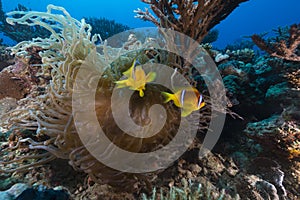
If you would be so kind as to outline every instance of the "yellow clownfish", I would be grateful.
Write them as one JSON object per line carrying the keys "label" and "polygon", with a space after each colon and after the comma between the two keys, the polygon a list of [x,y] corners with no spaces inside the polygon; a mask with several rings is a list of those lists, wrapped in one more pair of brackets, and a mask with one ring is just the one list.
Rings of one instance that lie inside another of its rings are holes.
{"label": "yellow clownfish", "polygon": [[202,102],[203,98],[203,97],[196,88],[189,88],[185,89],[177,90],[174,94],[165,92],[162,92],[162,93],[165,97],[166,98],[165,103],[170,101],[172,100],[177,107],[182,108],[181,116],[184,117],[188,116],[190,114],[194,111],[198,110],[204,106],[205,106],[205,102]]}
{"label": "yellow clownfish", "polygon": [[142,69],[141,65],[139,65],[135,64],[137,63],[136,58],[133,62],[132,66],[126,71],[122,74],[124,75],[128,78],[127,79],[118,81],[115,82],[117,86],[117,88],[121,88],[128,87],[132,90],[139,91],[140,98],[141,97],[143,97],[146,83],[152,82],[156,77],[156,73],[155,72],[151,72],[146,75],[145,71]]}

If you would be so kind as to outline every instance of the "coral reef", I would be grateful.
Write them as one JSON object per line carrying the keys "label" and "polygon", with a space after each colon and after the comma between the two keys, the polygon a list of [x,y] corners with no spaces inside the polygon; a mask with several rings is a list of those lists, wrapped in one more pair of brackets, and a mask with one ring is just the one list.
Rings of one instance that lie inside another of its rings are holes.
{"label": "coral reef", "polygon": [[[10,124],[17,124],[21,127],[32,130],[37,130],[37,140],[43,141],[35,141],[31,138],[20,138],[16,144],[16,149],[21,144],[25,145],[29,143],[29,149],[43,149],[47,151],[36,155],[24,155],[23,157],[16,159],[16,162],[33,158],[37,159],[37,161],[25,165],[11,170],[3,168],[0,170],[9,172],[26,168],[48,162],[56,158],[71,159],[70,163],[77,169],[84,169],[94,176],[101,173],[94,171],[99,170],[104,174],[112,180],[113,174],[118,174],[112,170],[107,168],[110,173],[105,173],[102,164],[97,164],[95,159],[85,150],[77,134],[72,120],[71,91],[76,66],[80,65],[88,54],[90,49],[94,49],[97,47],[92,42],[96,40],[96,36],[92,38],[90,33],[91,27],[83,21],[80,22],[74,19],[62,8],[48,5],[48,13],[28,12],[13,12],[8,16],[16,16],[17,13],[20,18],[9,18],[8,22],[29,25],[38,21],[43,26],[52,32],[52,37],[43,39],[37,38],[30,42],[22,42],[12,49],[16,56],[23,58],[23,60],[28,60],[32,54],[27,50],[36,46],[42,49],[39,53],[42,58],[42,70],[44,74],[47,73],[51,74],[51,82],[45,94],[40,96],[36,99],[31,99],[28,105],[11,113]],[[63,12],[64,16],[52,14],[53,9]],[[90,162],[82,162],[81,163],[80,158],[87,159],[88,155]],[[46,23],[43,22],[46,17],[51,23]],[[85,167],[89,163],[90,167]],[[32,109],[28,110],[29,106]],[[103,67],[108,66],[99,65]],[[121,178],[116,180],[123,180]]]}
{"label": "coral reef", "polygon": [[160,192],[156,192],[156,187],[152,192],[152,193],[151,197],[147,197],[147,195],[143,194],[142,199],[143,200],[155,200],[159,198],[161,200],[176,200],[195,199],[201,199],[212,200],[216,199],[221,200],[225,198],[229,200],[230,196],[225,194],[223,190],[220,195],[219,192],[213,191],[213,189],[208,186],[205,186],[201,184],[196,184],[191,181],[187,181],[186,179],[182,179],[183,186],[182,188],[176,187],[170,187],[170,190],[165,193],[164,195],[162,189]]}
{"label": "coral reef", "polygon": [[244,62],[245,64],[250,63],[252,63],[255,56],[255,53],[253,49],[246,48],[242,49],[232,50],[232,51],[228,49],[226,50],[226,54],[228,54],[231,60],[238,60]]}
{"label": "coral reef", "polygon": [[0,71],[2,71],[2,69],[8,66],[13,64],[14,62],[14,56],[10,54],[12,53],[7,49],[7,47],[5,46],[0,46]]}
{"label": "coral reef", "polygon": [[39,189],[41,188],[35,189],[30,188],[25,190],[14,200],[18,200],[29,199],[36,200],[40,199],[47,200],[56,199],[65,200],[69,200],[70,198],[70,196],[66,191],[54,189]]}
{"label": "coral reef", "polygon": [[[33,77],[49,76],[49,80],[43,82],[37,81],[37,85],[44,87],[45,91],[26,96],[18,108],[6,114],[7,121],[3,120],[4,126],[8,129],[14,128],[14,133],[10,140],[5,146],[7,151],[3,151],[4,155],[9,150],[25,149],[13,159],[8,157],[1,162],[1,172],[10,172],[26,170],[51,161],[57,158],[67,159],[74,169],[86,172],[92,180],[98,183],[106,183],[120,190],[127,190],[132,191],[139,190],[141,184],[151,188],[147,175],[152,178],[152,174],[143,175],[121,172],[106,166],[93,157],[82,142],[75,127],[72,99],[74,82],[80,67],[85,67],[92,74],[84,78],[88,80],[95,80],[95,76],[102,73],[96,95],[96,109],[97,117],[108,137],[116,144],[127,150],[134,152],[147,152],[158,148],[156,144],[167,144],[176,132],[180,117],[180,112],[172,103],[164,104],[164,99],[161,93],[164,88],[160,86],[148,85],[143,99],[134,94],[131,101],[130,108],[133,120],[139,124],[147,124],[149,108],[154,104],[161,104],[166,108],[168,118],[165,125],[157,136],[144,139],[135,139],[126,135],[114,122],[109,99],[112,95],[112,89],[115,83],[130,66],[135,57],[142,62],[161,60],[165,61],[162,56],[168,56],[161,52],[154,52],[155,56],[144,50],[151,41],[147,40],[143,43],[137,40],[130,41],[121,48],[111,48],[96,35],[91,36],[91,26],[83,20],[79,21],[71,17],[65,8],[48,5],[46,13],[40,12],[24,12],[14,11],[7,14],[9,23],[27,25],[39,24],[53,34],[48,38],[35,38],[30,41],[23,41],[11,49],[15,56],[31,67],[34,66],[38,68]],[[203,110],[201,120],[202,125],[201,129],[206,130],[210,117],[210,108],[209,103]],[[24,129],[34,131],[29,134],[21,131]],[[63,14],[54,14],[59,11]],[[90,88],[81,88],[85,91]],[[187,78],[192,77],[187,73]],[[34,91],[39,91],[36,86]],[[95,133],[90,133],[92,138]],[[100,45],[95,45],[100,41]],[[188,120],[198,120],[194,118]]]}
{"label": "coral reef", "polygon": [[0,199],[10,200],[14,200],[17,199],[20,194],[28,188],[28,185],[22,183],[18,183],[14,185],[9,189],[5,191],[1,191],[0,194]]}
{"label": "coral reef", "polygon": [[198,42],[201,42],[211,29],[218,24],[228,16],[234,9],[238,7],[240,3],[248,1],[246,0],[218,0],[214,1],[202,0],[194,1],[186,0],[143,0],[141,1],[147,4],[150,4],[151,9],[158,18],[158,19],[149,12],[149,10],[142,11],[140,8],[136,10],[137,15],[136,17],[146,21],[150,21],[159,27],[168,28],[185,34],[192,38]]}
{"label": "coral reef", "polygon": [[24,87],[25,84],[26,86],[26,81],[23,79],[17,77],[13,74],[6,71],[3,71],[0,75],[0,81],[1,79],[0,86],[0,99],[7,97],[13,97],[11,98],[21,99],[25,97],[25,95],[29,93],[29,91],[27,87]]}
{"label": "coral reef", "polygon": [[27,199],[36,200],[40,199],[47,200],[53,199],[68,200],[70,199],[69,194],[65,191],[58,187],[53,190],[54,189],[46,189],[43,185],[35,186],[35,188],[29,188],[29,185],[22,183],[18,183],[14,185],[9,189],[5,191],[1,191],[0,194],[0,199],[11,200],[22,200]]}
{"label": "coral reef", "polygon": [[[30,96],[36,95],[44,90],[44,86],[49,80],[49,74],[42,74],[42,70],[38,66],[34,66],[41,61],[41,59],[38,54],[39,48],[31,47],[26,50],[32,55],[25,59],[17,58],[13,60],[14,65],[12,65],[3,69],[0,74],[0,86],[1,90],[0,95],[0,99],[7,97],[11,97],[19,100],[25,97],[30,94]],[[6,87],[9,85],[11,87]]]}
{"label": "coral reef", "polygon": [[219,31],[216,29],[212,29],[214,30],[209,31],[207,35],[205,36],[201,42],[204,44],[208,43],[212,43],[216,41],[217,40],[219,35]]}
{"label": "coral reef", "polygon": [[96,34],[100,34],[102,40],[104,40],[116,34],[130,29],[130,27],[116,22],[113,20],[109,20],[105,18],[101,18],[89,17],[87,18],[86,19],[86,23],[90,24],[92,28],[91,34],[93,35]]}
{"label": "coral reef", "polygon": [[[296,121],[292,120],[284,120],[284,118],[288,119],[288,116],[285,115],[286,111],[281,115],[285,116],[273,116],[267,119],[257,122],[247,124],[247,128],[245,131],[248,137],[255,140],[264,147],[266,151],[271,151],[277,155],[287,158],[296,158],[300,155],[297,155],[297,150],[299,147],[299,125]],[[300,111],[295,111],[298,112]]]}
{"label": "coral reef", "polygon": [[[2,3],[0,0],[0,31],[4,33],[4,35],[8,37],[17,42],[25,41],[30,40],[38,37],[45,38],[50,36],[52,34],[48,30],[41,26],[37,25],[30,26],[19,24],[14,25],[7,23],[6,18],[7,17],[2,8]],[[102,41],[116,34],[130,29],[130,27],[105,18],[86,17],[86,23],[90,24],[93,28],[91,32],[92,35],[97,34],[101,35]],[[27,12],[31,10],[20,4],[18,6],[15,11]],[[48,22],[45,18],[43,22]],[[18,15],[14,16],[18,18]]]}
{"label": "coral reef", "polygon": [[[18,12],[8,13],[8,21],[16,24],[31,25],[38,23],[51,32],[51,36],[43,39],[36,38],[31,41],[23,41],[11,49],[15,57],[15,64],[4,69],[0,74],[1,97],[0,104],[1,121],[0,138],[1,157],[0,168],[1,190],[6,190],[15,183],[23,181],[31,185],[38,184],[53,188],[60,185],[67,186],[72,199],[185,199],[189,198],[220,199],[299,199],[300,166],[299,162],[300,152],[299,69],[299,62],[291,62],[266,55],[258,56],[253,50],[242,45],[220,51],[212,50],[212,46],[208,44],[203,45],[214,58],[218,55],[227,55],[225,59],[221,60],[217,64],[227,90],[228,106],[242,116],[245,120],[235,120],[227,118],[220,140],[213,150],[206,157],[198,159],[201,140],[210,120],[210,98],[204,90],[204,96],[207,107],[200,111],[200,130],[192,145],[173,165],[164,170],[144,175],[122,172],[108,167],[93,157],[83,144],[75,127],[74,117],[77,117],[71,99],[74,92],[74,81],[79,70],[82,66],[92,73],[84,78],[92,81],[102,72],[95,96],[95,105],[97,117],[107,136],[119,146],[133,152],[148,152],[160,147],[154,144],[166,144],[171,140],[179,123],[180,111],[172,104],[162,104],[170,117],[157,138],[134,140],[118,128],[111,113],[110,98],[115,83],[137,58],[142,64],[150,62],[167,64],[182,73],[193,86],[204,89],[201,78],[190,65],[186,66],[182,59],[177,56],[151,47],[159,44],[152,38],[141,39],[135,34],[130,34],[128,40],[119,48],[110,46],[109,41],[104,42],[96,35],[92,35],[92,27],[84,21],[74,20],[64,8],[48,5],[48,12]],[[147,84],[144,98],[140,98],[138,93],[133,94],[129,108],[133,120],[138,124],[146,124],[150,121],[148,113],[152,104],[160,104],[165,100],[160,94],[165,88],[152,84]],[[171,22],[180,26],[182,18],[175,13],[182,8],[178,1],[160,1],[166,3],[162,8],[172,8],[176,17],[176,21],[163,21],[165,14],[158,22],[173,29]],[[97,141],[93,131],[87,132],[93,142]],[[12,96],[12,89],[19,91],[18,96]],[[290,37],[283,34],[280,38],[288,41]],[[217,5],[208,1],[205,5]],[[10,88],[3,84],[5,79]],[[83,86],[82,91],[90,89]],[[91,122],[85,126],[93,127]],[[85,106],[78,104],[84,110]],[[103,156],[110,156],[103,152]],[[193,4],[197,1],[188,1]],[[156,1],[144,1],[150,3]]]}
{"label": "coral reef", "polygon": [[232,44],[228,44],[224,49],[226,50],[235,51],[245,49],[253,49],[253,48],[255,44],[252,40],[247,38],[240,39],[233,42]]}
{"label": "coral reef", "polygon": [[[224,136],[221,143],[222,148],[216,151],[228,155],[224,151],[232,152],[232,157],[237,164],[245,170],[247,174],[244,179],[253,187],[252,199],[298,199],[300,194],[297,192],[299,189],[299,150],[300,146],[299,139],[299,88],[298,84],[299,80],[298,74],[299,68],[299,63],[296,58],[292,62],[282,54],[282,57],[274,56],[274,54],[259,56],[252,49],[248,49],[244,52],[240,49],[223,51],[230,57],[217,64],[221,74],[228,93],[231,94],[231,102],[235,102],[238,104],[232,109],[243,116],[245,121],[240,124],[229,119],[227,123],[232,125],[224,128]],[[275,44],[279,41],[286,41],[287,46],[292,38],[298,38],[289,35],[286,31],[280,29],[278,37],[264,40],[270,44]],[[233,127],[238,124],[240,126],[236,132]],[[298,47],[294,53],[296,53],[293,58],[297,57]],[[243,187],[239,187],[238,191],[241,191]],[[238,146],[233,144],[238,142]],[[276,54],[281,55],[278,51]],[[253,193],[257,193],[254,197]]]}
{"label": "coral reef", "polygon": [[[294,191],[299,191],[299,185],[294,183],[299,181],[299,176],[300,170],[299,166],[300,146],[300,127],[299,120],[296,119],[295,113],[299,113],[299,108],[292,107],[294,108],[288,108],[283,111],[281,115],[273,116],[267,119],[257,122],[247,124],[247,128],[245,131],[248,137],[256,143],[257,143],[262,147],[252,152],[256,152],[256,154],[266,157],[272,158],[272,162],[278,162],[277,165],[278,167],[272,167],[271,170],[279,167],[279,166],[278,163],[281,163],[280,171],[277,170],[276,177],[274,173],[272,173],[270,175],[266,175],[271,172],[270,169],[265,170],[264,174],[265,178],[263,179],[269,180],[276,187],[276,191],[278,191],[278,194],[285,195],[293,193],[299,196],[299,193]],[[263,165],[268,162],[262,161],[255,161],[255,167],[258,164]],[[262,170],[257,170],[257,168],[253,168],[251,173],[257,172]],[[277,176],[281,174],[281,179]],[[252,141],[248,141],[249,145]],[[287,192],[285,188],[289,188]],[[283,174],[286,174],[284,179]]]}
{"label": "coral reef", "polygon": [[[0,23],[1,21],[0,27],[0,31],[4,33],[4,35],[8,37],[17,42],[19,42],[29,40],[33,38],[39,37],[46,38],[44,37],[49,37],[51,33],[44,28],[40,26],[36,25],[32,26],[20,25],[22,24],[15,25],[9,24],[6,20],[6,15],[3,11],[2,5],[2,1],[0,1]],[[20,4],[19,3],[17,8],[15,8],[16,11],[25,12],[29,11],[29,9],[24,6]]]}
{"label": "coral reef", "polygon": [[294,89],[296,90],[300,90],[300,71],[299,69],[296,71],[294,71],[290,73],[287,73],[286,76],[291,84],[292,84]]}
{"label": "coral reef", "polygon": [[299,47],[300,43],[300,24],[295,24],[290,26],[289,33],[289,38],[287,39],[282,39],[286,37],[280,35],[280,36],[275,39],[276,42],[273,43],[265,41],[262,37],[256,34],[252,36],[252,39],[255,44],[260,48],[268,53],[272,56],[292,61],[300,61]]}

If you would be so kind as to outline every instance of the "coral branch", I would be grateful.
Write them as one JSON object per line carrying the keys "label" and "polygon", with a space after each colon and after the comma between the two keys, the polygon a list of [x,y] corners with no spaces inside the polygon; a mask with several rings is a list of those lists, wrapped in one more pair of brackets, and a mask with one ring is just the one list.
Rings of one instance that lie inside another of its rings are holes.
{"label": "coral branch", "polygon": [[[44,38],[50,36],[50,32],[46,30],[46,29],[42,27],[37,25],[29,26],[18,24],[14,26],[6,22],[6,17],[8,16],[4,13],[2,5],[2,1],[0,0],[0,32],[3,32],[4,35],[8,37],[17,42],[19,42],[32,39],[33,38],[40,37]],[[15,12],[16,11],[26,12],[30,10],[24,6],[20,4],[18,4],[19,5],[15,8]]]}
{"label": "coral branch", "polygon": [[230,14],[234,9],[238,7],[240,3],[248,1],[249,0],[217,0],[213,1],[209,0],[166,0],[140,0],[143,2],[150,5],[153,12],[158,18],[157,20],[150,12],[147,8],[144,12],[140,9],[134,10],[137,14],[136,17],[146,21],[150,21],[157,26],[165,28],[172,28],[173,30],[181,32],[189,36],[194,39],[198,42],[201,42],[205,36],[214,26],[218,24]]}
{"label": "coral branch", "polygon": [[255,34],[252,37],[253,42],[260,48],[265,51],[272,56],[291,61],[300,61],[300,56],[299,52],[300,44],[300,24],[295,24],[290,27],[289,34],[289,38],[286,40],[281,39],[280,41],[274,43],[265,41],[261,36]]}

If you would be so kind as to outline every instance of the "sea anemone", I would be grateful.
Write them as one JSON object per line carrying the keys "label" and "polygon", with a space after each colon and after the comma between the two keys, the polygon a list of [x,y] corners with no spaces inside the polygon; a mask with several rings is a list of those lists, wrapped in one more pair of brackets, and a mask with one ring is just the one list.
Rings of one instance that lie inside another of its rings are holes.
{"label": "sea anemone", "polygon": [[[143,42],[136,39],[131,35],[128,41],[120,48],[112,48],[97,35],[91,35],[92,27],[83,20],[79,21],[71,17],[69,13],[63,8],[48,4],[47,13],[30,11],[31,12],[15,11],[8,13],[7,22],[11,24],[39,25],[51,32],[51,36],[47,38],[35,38],[31,41],[24,41],[11,48],[12,52],[19,58],[30,59],[30,55],[27,50],[32,47],[38,47],[42,63],[40,65],[40,74],[51,74],[51,79],[45,88],[45,92],[35,98],[29,97],[20,100],[18,108],[6,114],[6,121],[1,125],[7,129],[22,130],[31,130],[37,133],[30,136],[21,134],[14,145],[9,148],[14,150],[21,146],[27,146],[30,151],[12,160],[5,160],[0,162],[1,167],[0,172],[11,172],[25,170],[48,162],[56,158],[67,159],[74,169],[85,172],[97,183],[107,183],[121,190],[135,190],[138,182],[148,183],[148,179],[153,173],[142,175],[138,173],[123,172],[107,166],[94,157],[87,148],[87,140],[83,142],[78,132],[78,125],[74,120],[80,113],[85,111],[84,102],[77,102],[72,99],[74,93],[84,96],[85,92],[90,90],[89,85],[96,82],[93,105],[98,123],[107,136],[115,145],[130,152],[139,153],[154,151],[169,143],[176,134],[182,121],[188,121],[194,127],[185,127],[183,131],[187,133],[199,125],[199,113],[190,118],[182,119],[178,108],[171,103],[165,103],[161,92],[168,89],[163,86],[151,83],[146,86],[145,96],[141,98],[137,93],[133,93],[129,102],[129,110],[130,116],[135,123],[141,126],[147,125],[152,121],[151,111],[153,104],[160,104],[165,110],[166,119],[165,123],[157,135],[145,138],[134,138],[119,128],[114,119],[111,103],[111,98],[113,94],[115,83],[130,66],[135,58],[142,63],[166,63],[186,73],[186,78],[192,85],[193,81],[190,74],[178,62],[178,57],[165,52],[149,48],[156,41],[148,39]],[[208,97],[204,97],[207,105],[201,112],[200,128],[205,130],[209,124],[211,111]],[[84,69],[89,73],[84,78],[86,85],[82,85],[75,90],[76,79],[80,69]],[[92,145],[102,139],[94,132],[85,132],[89,139],[88,144]],[[103,157],[110,155],[110,149],[103,149]],[[82,125],[93,130],[94,126],[91,122]],[[122,98],[122,89],[116,95]],[[74,103],[78,111],[74,113]],[[9,151],[8,147],[3,152]],[[161,158],[166,160],[170,158]],[[142,130],[146,132],[150,130]]]}

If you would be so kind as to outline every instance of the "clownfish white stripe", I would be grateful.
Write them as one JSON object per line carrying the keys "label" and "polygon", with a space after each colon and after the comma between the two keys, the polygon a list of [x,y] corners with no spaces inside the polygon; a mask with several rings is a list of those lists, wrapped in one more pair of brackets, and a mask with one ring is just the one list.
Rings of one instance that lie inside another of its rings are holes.
{"label": "clownfish white stripe", "polygon": [[199,108],[202,102],[203,98],[201,94],[200,93],[200,97],[198,101],[198,108]]}
{"label": "clownfish white stripe", "polygon": [[185,88],[183,91],[182,89],[181,96],[180,103],[183,107],[184,101],[184,99],[186,91]]}

